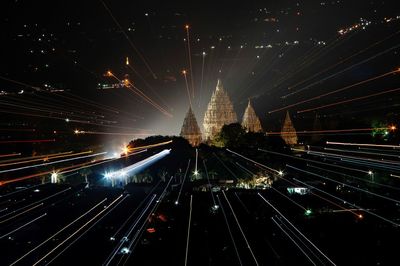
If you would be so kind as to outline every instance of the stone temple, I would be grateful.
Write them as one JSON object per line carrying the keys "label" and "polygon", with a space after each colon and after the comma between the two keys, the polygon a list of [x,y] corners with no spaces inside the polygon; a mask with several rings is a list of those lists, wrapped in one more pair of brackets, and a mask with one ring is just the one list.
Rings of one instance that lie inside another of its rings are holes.
{"label": "stone temple", "polygon": [[197,146],[201,143],[202,139],[202,134],[198,125],[194,114],[191,108],[192,107],[190,107],[184,119],[180,134],[183,138],[187,139],[189,143],[193,146]]}
{"label": "stone temple", "polygon": [[244,113],[242,121],[242,125],[246,130],[248,132],[262,132],[262,129],[260,121],[258,117],[255,112],[254,108],[252,107],[250,99],[249,99],[247,107]]}
{"label": "stone temple", "polygon": [[281,134],[282,139],[284,140],[287,145],[296,145],[298,141],[297,134],[292,122],[288,110],[286,113],[286,116],[282,127]]}
{"label": "stone temple", "polygon": [[218,78],[216,89],[213,93],[210,101],[206,110],[204,119],[203,123],[204,129],[204,139],[207,141],[212,140],[220,131],[223,126],[229,124],[237,122],[237,117],[235,111],[234,113],[233,105],[227,93],[224,89],[221,81]]}

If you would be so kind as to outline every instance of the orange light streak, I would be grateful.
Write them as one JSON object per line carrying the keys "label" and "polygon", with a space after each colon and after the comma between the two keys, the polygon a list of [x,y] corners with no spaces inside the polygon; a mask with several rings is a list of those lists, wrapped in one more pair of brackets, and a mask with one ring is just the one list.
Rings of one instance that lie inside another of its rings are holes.
{"label": "orange light streak", "polygon": [[354,98],[346,100],[343,100],[335,103],[327,104],[322,106],[306,109],[297,111],[297,113],[302,113],[317,110],[326,108],[334,106],[345,103],[347,103],[364,99],[381,95],[398,91],[400,90],[400,88],[396,88],[398,89],[394,89],[386,91],[376,93],[364,96]]}
{"label": "orange light streak", "polygon": [[285,110],[292,107],[305,103],[320,99],[327,96],[346,90],[356,86],[364,84],[368,82],[382,78],[392,74],[400,72],[400,70],[396,68],[396,70],[385,73],[368,79],[346,86],[342,88],[331,91],[327,93],[321,94],[317,96],[304,100],[298,102],[293,104],[288,105],[284,107],[273,110],[268,112],[270,114],[278,111]]}

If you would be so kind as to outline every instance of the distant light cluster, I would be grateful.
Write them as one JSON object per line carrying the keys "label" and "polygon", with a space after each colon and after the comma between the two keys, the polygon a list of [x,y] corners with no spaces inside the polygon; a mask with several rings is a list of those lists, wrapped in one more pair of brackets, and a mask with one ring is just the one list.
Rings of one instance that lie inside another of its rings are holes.
{"label": "distant light cluster", "polygon": [[359,22],[354,24],[350,26],[339,30],[338,32],[340,35],[344,35],[356,30],[362,29],[365,30],[367,26],[369,26],[371,23],[372,22],[365,19],[361,18]]}

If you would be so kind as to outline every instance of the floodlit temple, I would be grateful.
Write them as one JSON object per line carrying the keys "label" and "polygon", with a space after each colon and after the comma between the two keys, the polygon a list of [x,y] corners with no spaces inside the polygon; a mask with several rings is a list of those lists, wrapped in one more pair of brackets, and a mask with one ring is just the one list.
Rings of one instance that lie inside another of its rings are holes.
{"label": "floodlit temple", "polygon": [[218,78],[216,89],[213,93],[210,101],[206,110],[204,119],[203,123],[204,129],[204,139],[207,141],[213,139],[220,131],[223,126],[226,125],[237,122],[237,117],[235,111],[234,113],[233,105],[227,93],[224,89],[221,81]]}
{"label": "floodlit temple", "polygon": [[244,113],[242,121],[242,125],[246,130],[248,132],[262,132],[262,129],[260,121],[258,117],[255,112],[254,108],[252,107],[250,99],[249,99],[247,107]]}
{"label": "floodlit temple", "polygon": [[198,125],[194,114],[191,108],[192,107],[190,107],[184,119],[180,134],[183,138],[187,139],[189,143],[193,146],[198,146],[201,142],[202,138],[202,134]]}
{"label": "floodlit temple", "polygon": [[298,142],[297,134],[292,122],[288,110],[286,113],[286,116],[282,127],[281,134],[282,139],[284,140],[287,145],[296,145]]}

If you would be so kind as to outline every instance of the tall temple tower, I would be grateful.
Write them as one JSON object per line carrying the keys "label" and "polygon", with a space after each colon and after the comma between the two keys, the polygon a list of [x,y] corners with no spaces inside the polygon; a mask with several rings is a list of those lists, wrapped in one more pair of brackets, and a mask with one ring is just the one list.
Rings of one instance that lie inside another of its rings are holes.
{"label": "tall temple tower", "polygon": [[237,117],[234,111],[233,106],[227,93],[224,89],[221,80],[218,79],[216,89],[213,93],[210,101],[206,110],[204,119],[203,123],[204,129],[204,137],[206,141],[213,139],[220,131],[223,126],[229,124],[237,122]]}
{"label": "tall temple tower", "polygon": [[254,108],[252,107],[250,99],[249,99],[247,107],[244,113],[242,121],[242,125],[246,130],[248,132],[262,132],[262,127],[259,119],[255,112]]}
{"label": "tall temple tower", "polygon": [[286,115],[281,132],[281,136],[287,145],[296,145],[298,141],[296,130],[294,127],[292,122],[288,111],[287,110]]}
{"label": "tall temple tower", "polygon": [[198,125],[194,114],[190,106],[189,109],[185,116],[183,124],[181,129],[180,136],[188,140],[189,143],[193,146],[198,146],[201,142],[202,138],[202,134]]}

